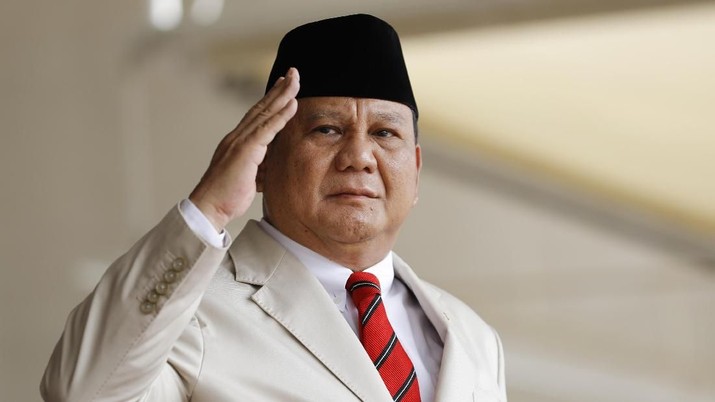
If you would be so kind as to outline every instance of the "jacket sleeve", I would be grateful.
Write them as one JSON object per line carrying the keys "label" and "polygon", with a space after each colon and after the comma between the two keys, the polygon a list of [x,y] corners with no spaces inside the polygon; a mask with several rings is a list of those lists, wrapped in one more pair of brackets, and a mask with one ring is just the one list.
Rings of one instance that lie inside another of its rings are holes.
{"label": "jacket sleeve", "polygon": [[125,401],[148,400],[187,400],[194,385],[200,368],[202,353],[200,327],[193,316],[212,277],[226,254],[226,248],[216,248],[206,244],[190,229],[177,207],[169,212],[159,224],[109,267],[91,294],[70,313],[63,333],[52,354],[40,386],[42,397],[47,401]]}

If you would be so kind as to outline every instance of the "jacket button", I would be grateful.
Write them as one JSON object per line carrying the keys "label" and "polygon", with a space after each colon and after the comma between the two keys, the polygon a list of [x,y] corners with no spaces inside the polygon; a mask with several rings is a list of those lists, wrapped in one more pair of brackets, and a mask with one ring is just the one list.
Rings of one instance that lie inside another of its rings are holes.
{"label": "jacket button", "polygon": [[166,295],[168,292],[169,287],[167,283],[165,282],[159,282],[155,287],[154,291],[158,294],[161,295]]}
{"label": "jacket button", "polygon": [[163,274],[163,278],[165,282],[170,283],[172,283],[176,281],[177,279],[177,272],[173,270],[168,270]]}
{"label": "jacket button", "polygon": [[140,304],[140,311],[144,314],[150,314],[155,311],[156,305],[155,303],[151,303],[151,302],[146,301]]}
{"label": "jacket button", "polygon": [[157,303],[159,300],[160,296],[154,289],[147,294],[146,301],[147,301],[151,303]]}
{"label": "jacket button", "polygon": [[178,272],[179,272],[186,268],[186,260],[182,257],[177,257],[177,258],[173,260],[172,264],[171,264],[173,269]]}

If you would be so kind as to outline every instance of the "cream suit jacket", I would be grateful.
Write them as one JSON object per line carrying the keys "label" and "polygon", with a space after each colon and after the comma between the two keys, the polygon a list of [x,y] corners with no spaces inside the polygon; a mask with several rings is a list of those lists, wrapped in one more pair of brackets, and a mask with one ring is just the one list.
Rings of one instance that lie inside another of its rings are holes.
{"label": "cream suit jacket", "polygon": [[[228,250],[210,247],[192,232],[176,207],[153,229],[109,268],[91,295],[71,312],[62,336],[55,349],[42,380],[41,391],[46,401],[65,401],[392,401],[381,379],[359,341],[321,284],[297,259],[262,230],[255,221],[249,222]],[[395,273],[412,292],[441,337],[444,347],[435,400],[448,402],[471,401],[487,402],[506,401],[502,349],[497,334],[464,304],[443,291],[420,280],[402,259],[394,258]],[[146,305],[147,294],[158,286],[165,294],[153,305]]]}

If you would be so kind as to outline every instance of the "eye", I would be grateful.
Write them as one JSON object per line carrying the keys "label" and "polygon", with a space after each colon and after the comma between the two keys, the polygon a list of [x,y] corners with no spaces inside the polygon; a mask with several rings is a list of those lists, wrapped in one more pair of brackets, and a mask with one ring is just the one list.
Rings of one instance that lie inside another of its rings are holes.
{"label": "eye", "polygon": [[395,133],[389,130],[379,130],[373,133],[373,135],[377,137],[386,138],[392,137],[395,136]]}
{"label": "eye", "polygon": [[338,133],[338,131],[336,128],[329,126],[319,126],[312,131],[325,135],[329,135]]}

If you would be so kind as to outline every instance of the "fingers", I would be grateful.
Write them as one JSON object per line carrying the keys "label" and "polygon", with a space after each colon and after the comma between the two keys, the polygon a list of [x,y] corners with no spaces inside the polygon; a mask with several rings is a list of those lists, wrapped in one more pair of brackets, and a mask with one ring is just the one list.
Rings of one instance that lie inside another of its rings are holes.
{"label": "fingers", "polygon": [[254,131],[254,134],[258,143],[266,146],[272,141],[279,131],[283,129],[287,123],[295,114],[297,110],[297,101],[295,98],[291,98],[281,110],[261,122]]}
{"label": "fingers", "polygon": [[237,128],[236,132],[245,132],[248,136],[252,133],[257,133],[257,129],[267,127],[274,127],[275,123],[284,120],[283,125],[292,117],[292,113],[286,120],[286,112],[285,108],[297,94],[300,86],[298,71],[294,68],[290,68],[285,77],[281,77],[266,95],[248,111]]}

